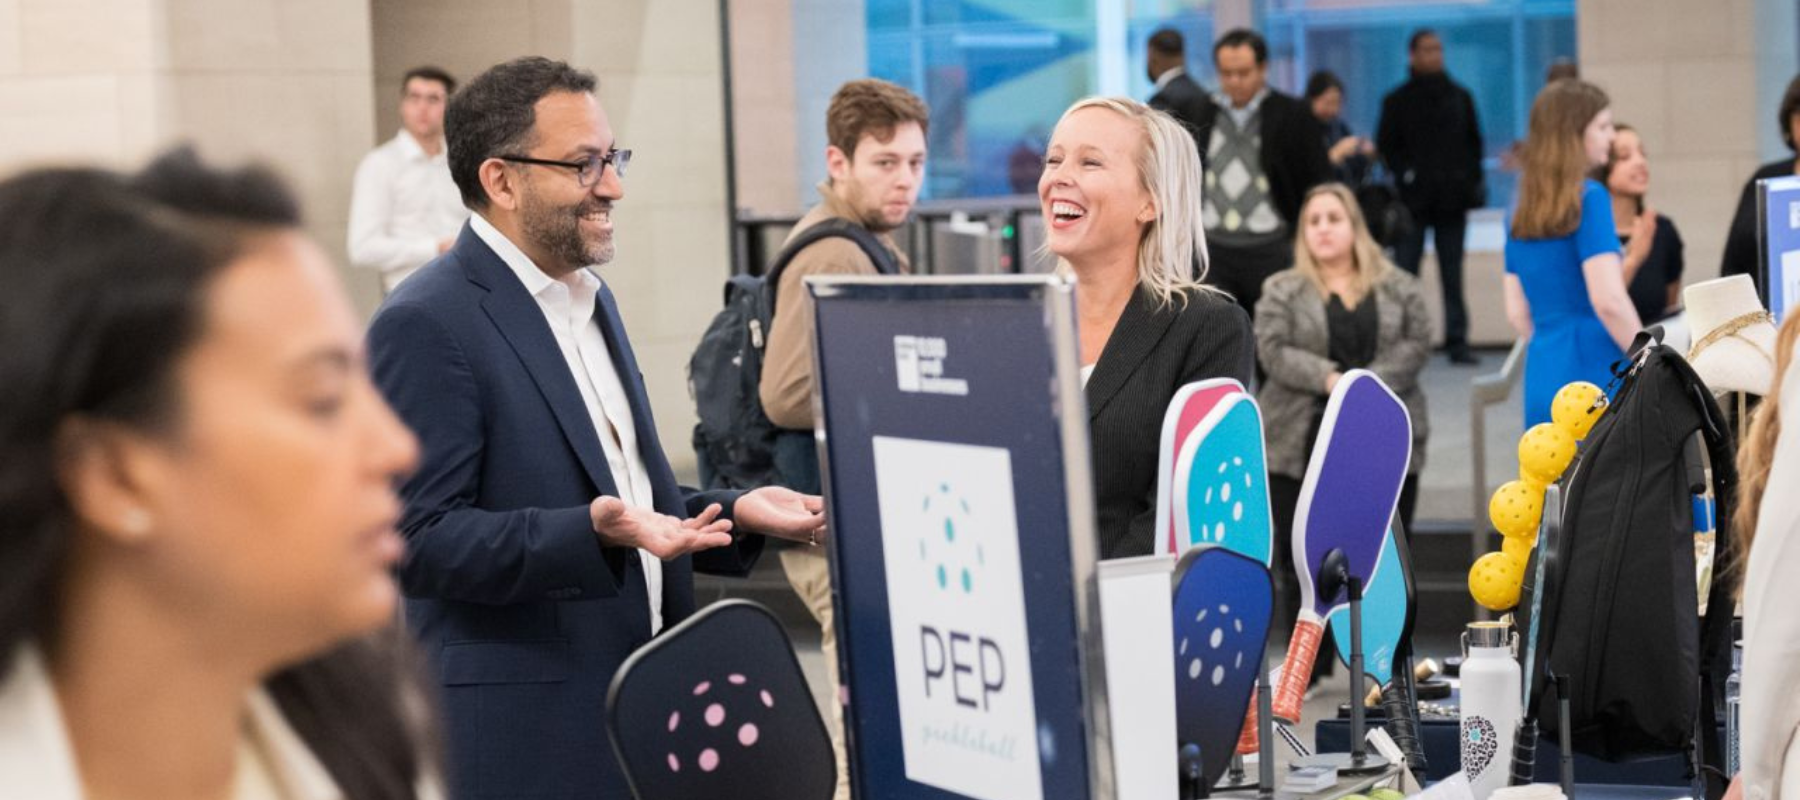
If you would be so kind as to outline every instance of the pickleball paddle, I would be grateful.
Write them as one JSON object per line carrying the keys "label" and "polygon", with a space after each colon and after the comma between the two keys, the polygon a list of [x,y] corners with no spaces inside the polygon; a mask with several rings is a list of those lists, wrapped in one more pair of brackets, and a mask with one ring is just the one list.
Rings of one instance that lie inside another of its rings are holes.
{"label": "pickleball paddle", "polygon": [[1269,570],[1263,563],[1220,546],[1200,546],[1186,552],[1177,567],[1173,612],[1177,684],[1176,701],[1178,744],[1200,746],[1201,786],[1210,787],[1217,783],[1231,759],[1262,661],[1273,607],[1273,593]]}
{"label": "pickleball paddle", "polygon": [[1526,574],[1525,595],[1529,598],[1520,627],[1524,632],[1522,690],[1523,713],[1516,727],[1510,779],[1511,785],[1524,785],[1533,782],[1537,744],[1539,738],[1538,705],[1547,685],[1549,664],[1549,644],[1553,641],[1554,627],[1560,604],[1560,575],[1559,556],[1562,534],[1562,505],[1560,488],[1554,484],[1546,488],[1538,537]]}
{"label": "pickleball paddle", "polygon": [[1267,565],[1273,564],[1273,542],[1262,421],[1259,405],[1250,395],[1239,393],[1222,398],[1192,431],[1177,458],[1173,497],[1176,553],[1201,544],[1220,545]]}
{"label": "pickleball paddle", "polygon": [[1172,499],[1175,485],[1176,460],[1186,440],[1214,406],[1226,396],[1246,393],[1242,384],[1232,378],[1215,378],[1187,384],[1179,388],[1166,409],[1160,440],[1154,540],[1157,554],[1172,555],[1181,553],[1183,549],[1176,544],[1174,515]]}
{"label": "pickleball paddle", "polygon": [[1375,567],[1400,494],[1410,460],[1412,442],[1410,417],[1402,401],[1372,372],[1354,369],[1341,376],[1329,398],[1296,507],[1292,544],[1301,597],[1300,610],[1272,704],[1276,719],[1292,724],[1299,722],[1304,695],[1324,632],[1324,618],[1347,599],[1342,590],[1326,595],[1316,590],[1321,564],[1334,551],[1341,553],[1347,574],[1366,584]]}
{"label": "pickleball paddle", "polygon": [[[1381,695],[1390,733],[1416,773],[1422,774],[1425,764],[1417,732],[1416,711],[1409,689],[1412,627],[1416,616],[1415,586],[1407,543],[1397,518],[1386,534],[1380,557],[1364,591],[1362,605],[1362,626],[1365,673],[1382,688]],[[1350,611],[1347,606],[1335,610],[1327,617],[1338,656],[1347,667],[1351,664]]]}

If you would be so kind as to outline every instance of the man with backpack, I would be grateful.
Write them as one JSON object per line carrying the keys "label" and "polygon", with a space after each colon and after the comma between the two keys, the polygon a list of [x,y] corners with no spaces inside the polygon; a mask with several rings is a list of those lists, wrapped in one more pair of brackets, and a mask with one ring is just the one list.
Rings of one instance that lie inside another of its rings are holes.
{"label": "man with backpack", "polygon": [[[797,223],[777,261],[780,271],[772,276],[775,308],[764,357],[759,393],[765,415],[777,428],[773,456],[778,482],[797,491],[819,493],[820,477],[812,426],[814,309],[802,282],[808,276],[890,274],[905,269],[906,262],[889,235],[907,220],[922,185],[929,109],[918,97],[898,85],[870,78],[845,83],[832,98],[827,114],[828,147],[825,154],[829,178],[818,187],[822,200]],[[828,564],[821,548],[799,546],[782,549],[780,559],[791,584],[822,626],[822,652],[834,687],[838,681]],[[833,703],[833,744],[839,760],[839,799],[848,797],[840,712]],[[822,225],[833,225],[839,233],[816,240],[806,234]],[[873,238],[881,247],[869,250]]]}

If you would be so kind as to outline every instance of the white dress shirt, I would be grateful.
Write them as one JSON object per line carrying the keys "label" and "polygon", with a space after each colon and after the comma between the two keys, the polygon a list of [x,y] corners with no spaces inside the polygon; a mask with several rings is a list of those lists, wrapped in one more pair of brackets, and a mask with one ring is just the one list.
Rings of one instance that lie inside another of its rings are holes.
{"label": "white dress shirt", "polygon": [[[470,219],[471,229],[508,265],[543,312],[602,444],[619,498],[635,508],[654,509],[653,489],[641,455],[626,391],[609,353],[596,315],[597,295],[603,284],[588,268],[578,269],[561,279],[552,279],[537,267],[524,253],[478,213]],[[641,548],[638,553],[643,566],[648,592],[652,635],[662,628],[663,577],[661,560]]]}
{"label": "white dress shirt", "polygon": [[1238,128],[1242,129],[1246,126],[1251,116],[1259,110],[1262,103],[1269,94],[1270,90],[1266,86],[1260,90],[1241,108],[1235,107],[1229,95],[1222,91],[1218,91],[1213,94],[1214,102],[1229,115]]}
{"label": "white dress shirt", "polygon": [[1741,770],[1746,800],[1800,800],[1800,637],[1800,584],[1794,577],[1800,574],[1800,499],[1793,491],[1800,479],[1800,366],[1790,366],[1782,380],[1778,409],[1764,408],[1763,413],[1778,412],[1781,426],[1759,512],[1755,536],[1748,559],[1743,590],[1743,628]]}
{"label": "white dress shirt", "polygon": [[349,217],[348,253],[353,266],[380,270],[385,291],[392,291],[400,282],[439,254],[439,242],[454,237],[469,214],[448,169],[447,148],[441,142],[436,155],[428,155],[410,133],[402,129],[394,138],[366,155],[356,171]]}

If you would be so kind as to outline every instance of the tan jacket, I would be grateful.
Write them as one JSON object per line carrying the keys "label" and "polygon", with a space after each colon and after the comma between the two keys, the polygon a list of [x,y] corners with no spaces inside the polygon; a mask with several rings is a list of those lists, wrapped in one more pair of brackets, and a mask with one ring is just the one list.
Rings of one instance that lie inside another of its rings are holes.
{"label": "tan jacket", "polygon": [[[783,428],[809,431],[814,425],[812,408],[814,312],[812,301],[803,286],[804,277],[816,275],[876,275],[878,270],[855,242],[841,237],[821,240],[797,254],[779,278],[775,313],[765,353],[759,392],[764,411],[772,423]],[[818,188],[823,200],[797,223],[787,242],[814,225],[831,218],[855,219],[852,211],[832,193],[829,184],[820,184]],[[879,234],[905,272],[908,262],[887,234]]]}
{"label": "tan jacket", "polygon": [[[1257,393],[1266,432],[1266,458],[1269,472],[1297,479],[1305,476],[1311,421],[1326,400],[1325,377],[1339,367],[1328,360],[1329,334],[1325,303],[1312,282],[1294,268],[1273,275],[1266,281],[1253,318],[1257,355],[1268,377]],[[1414,445],[1408,474],[1422,469],[1429,430],[1426,402],[1418,378],[1430,354],[1431,322],[1416,278],[1398,269],[1390,269],[1371,291],[1377,302],[1378,328],[1376,357],[1368,367],[1406,404],[1411,420]]]}

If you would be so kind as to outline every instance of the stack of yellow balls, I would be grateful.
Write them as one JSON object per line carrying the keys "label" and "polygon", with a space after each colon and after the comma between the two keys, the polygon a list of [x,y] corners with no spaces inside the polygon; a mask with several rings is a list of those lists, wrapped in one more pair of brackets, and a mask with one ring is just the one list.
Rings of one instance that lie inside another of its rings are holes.
{"label": "stack of yellow balls", "polygon": [[1599,386],[1586,382],[1573,382],[1560,389],[1553,400],[1552,422],[1538,424],[1526,432],[1519,442],[1520,478],[1502,485],[1490,499],[1489,512],[1493,527],[1504,536],[1502,549],[1477,558],[1469,573],[1469,586],[1472,597],[1485,608],[1498,612],[1515,608],[1521,592],[1525,567],[1537,539],[1546,487],[1560,478],[1576,454],[1576,443],[1585,438],[1606,408],[1607,398]]}

